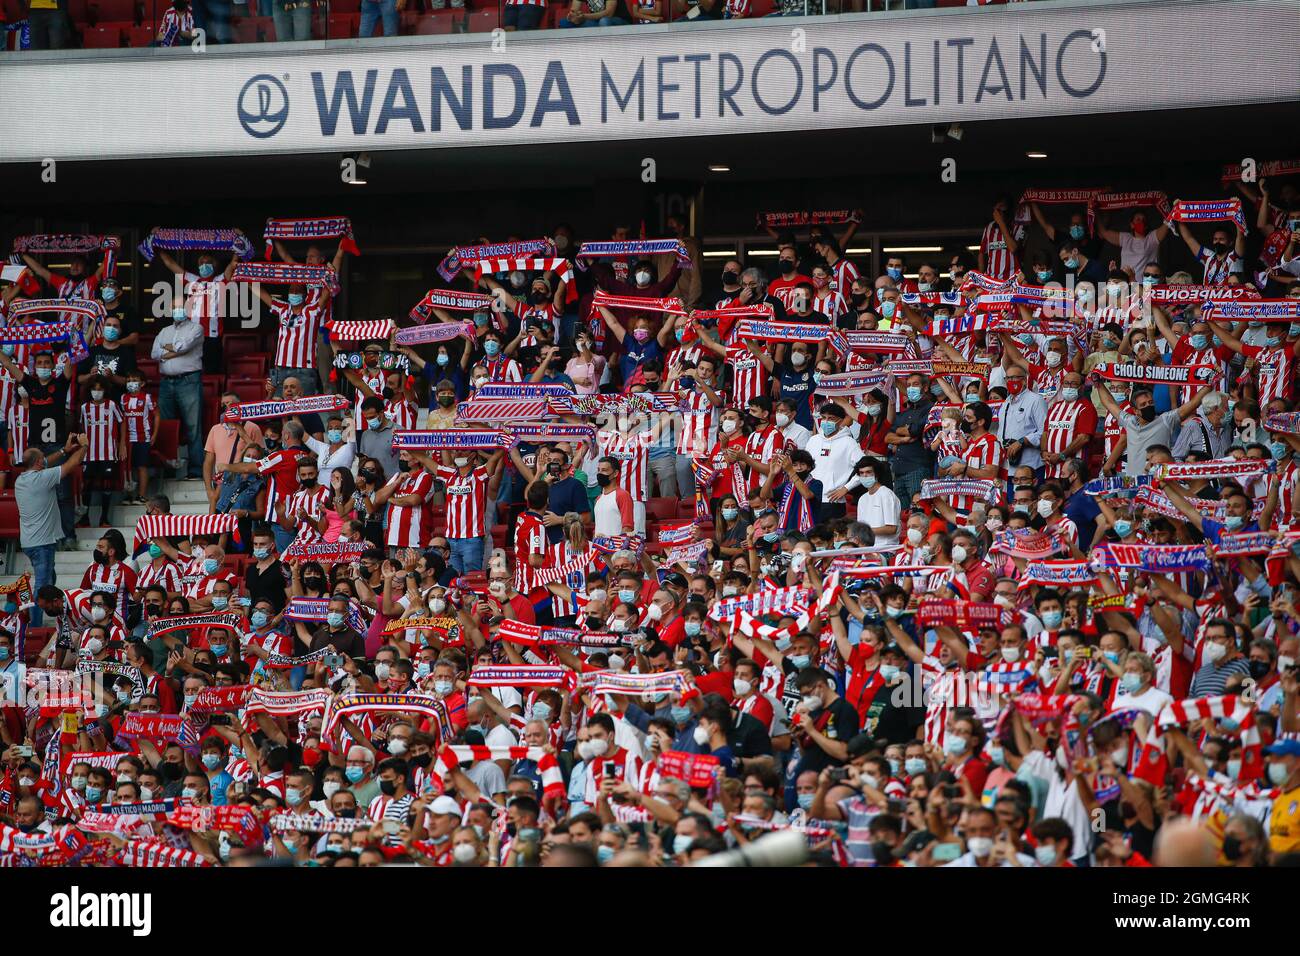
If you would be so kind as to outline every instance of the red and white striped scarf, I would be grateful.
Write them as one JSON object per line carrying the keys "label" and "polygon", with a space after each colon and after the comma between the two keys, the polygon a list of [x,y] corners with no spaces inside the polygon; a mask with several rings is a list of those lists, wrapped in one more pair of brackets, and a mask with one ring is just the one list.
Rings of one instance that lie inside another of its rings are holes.
{"label": "red and white striped scarf", "polygon": [[244,707],[243,721],[246,727],[256,726],[254,715],[264,713],[272,717],[302,716],[325,710],[334,695],[327,689],[314,689],[302,691],[275,692],[257,688],[250,692]]}
{"label": "red and white striped scarf", "polygon": [[663,693],[685,694],[691,686],[688,675],[680,671],[669,671],[641,674],[603,670],[584,673],[580,677],[580,685],[596,694],[614,694],[634,696]]}
{"label": "red and white striped scarf", "polygon": [[687,311],[681,299],[677,297],[656,298],[614,295],[599,289],[593,297],[592,304],[596,307],[604,307],[608,309],[624,309],[680,315],[686,315]]}
{"label": "red and white striped scarf", "polygon": [[440,741],[450,725],[450,721],[446,704],[440,699],[431,695],[419,694],[395,694],[359,693],[332,697],[326,705],[322,719],[321,744],[322,749],[331,749],[341,726],[343,718],[361,714],[394,714],[417,713],[422,715],[429,721],[434,739]]}
{"label": "red and white striped scarf", "polygon": [[812,593],[810,589],[796,586],[789,586],[760,591],[750,595],[739,595],[719,600],[710,611],[710,618],[716,621],[731,620],[743,612],[759,617],[777,614],[798,614],[806,612]]}
{"label": "red and white striped scarf", "polygon": [[236,516],[227,514],[201,515],[177,515],[167,514],[140,517],[136,526],[133,547],[138,550],[145,542],[158,537],[183,537],[206,536],[210,537],[232,532],[237,529],[238,520]]}
{"label": "red and white striped scarf", "polygon": [[116,861],[119,865],[133,867],[206,867],[214,865],[211,861],[197,852],[169,845],[158,840],[131,840],[117,854]]}
{"label": "red and white striped scarf", "polygon": [[231,282],[256,282],[269,285],[291,285],[322,286],[328,288],[333,296],[339,292],[338,278],[333,269],[326,265],[315,265],[263,262],[239,262],[231,274]]}
{"label": "red and white striped scarf", "polygon": [[475,263],[474,279],[477,284],[485,274],[494,274],[519,270],[528,271],[555,272],[560,281],[566,285],[566,300],[577,301],[577,291],[573,281],[573,268],[567,259],[560,257],[536,258],[526,257],[482,258]]}
{"label": "red and white striped scarf", "polygon": [[1214,697],[1196,698],[1172,702],[1164,707],[1153,725],[1143,746],[1134,774],[1157,786],[1163,785],[1168,769],[1168,758],[1165,751],[1164,733],[1168,728],[1186,724],[1194,720],[1214,719],[1221,722],[1226,719],[1236,721],[1242,745],[1242,760],[1238,780],[1244,783],[1262,778],[1264,772],[1260,736],[1256,723],[1256,711],[1254,705],[1235,695],[1222,695]]}
{"label": "red and white striped scarf", "polygon": [[326,325],[332,342],[357,342],[376,341],[387,342],[397,326],[390,318],[381,320],[357,321],[344,320],[331,322]]}
{"label": "red and white striped scarf", "polygon": [[441,750],[435,763],[430,767],[429,778],[431,787],[439,791],[445,789],[444,777],[449,775],[462,763],[469,762],[474,763],[486,760],[536,761],[542,782],[544,799],[551,800],[564,796],[563,776],[554,756],[540,747],[494,747],[467,745],[448,745]]}

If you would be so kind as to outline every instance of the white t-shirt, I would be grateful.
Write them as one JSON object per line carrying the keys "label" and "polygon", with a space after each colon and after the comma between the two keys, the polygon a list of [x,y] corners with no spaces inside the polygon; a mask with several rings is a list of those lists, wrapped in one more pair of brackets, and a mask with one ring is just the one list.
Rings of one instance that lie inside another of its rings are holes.
{"label": "white t-shirt", "polygon": [[505,724],[498,724],[485,734],[485,744],[490,748],[507,748],[516,746],[517,740],[514,733]]}
{"label": "white t-shirt", "polygon": [[[875,528],[891,525],[898,529],[901,511],[901,504],[896,494],[890,489],[877,484],[873,493],[864,492],[860,495],[857,505],[857,520]],[[897,530],[891,535],[876,534],[876,547],[897,545],[899,541]]]}
{"label": "white t-shirt", "polygon": [[1160,243],[1155,231],[1149,231],[1142,238],[1128,232],[1121,232],[1121,253],[1120,262],[1121,268],[1131,268],[1139,278],[1146,266],[1157,262]]}
{"label": "white t-shirt", "polygon": [[593,509],[596,536],[616,536],[623,534],[623,518],[618,506],[618,492],[603,493],[597,496]]}
{"label": "white t-shirt", "polygon": [[809,439],[805,449],[813,457],[814,467],[811,477],[823,484],[823,502],[828,502],[829,493],[846,484],[854,475],[854,468],[862,456],[861,448],[848,431],[842,429],[829,438],[818,432]]}
{"label": "white t-shirt", "polygon": [[1144,692],[1135,696],[1131,696],[1123,693],[1117,693],[1113,701],[1112,710],[1141,709],[1157,718],[1162,709],[1173,700],[1171,695],[1153,686],[1149,686]]}
{"label": "white t-shirt", "polygon": [[1078,790],[1078,780],[1072,779],[1067,783],[1058,772],[1050,757],[1039,749],[1026,756],[1021,769],[1025,772],[1048,782],[1048,792],[1040,818],[1060,817],[1071,826],[1073,834],[1072,860],[1088,854],[1091,843],[1091,820]]}

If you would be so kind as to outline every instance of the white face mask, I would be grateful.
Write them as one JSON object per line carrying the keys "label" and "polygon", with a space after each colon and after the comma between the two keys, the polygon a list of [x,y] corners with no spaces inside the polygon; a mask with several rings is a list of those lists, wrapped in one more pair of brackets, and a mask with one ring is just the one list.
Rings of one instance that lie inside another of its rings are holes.
{"label": "white face mask", "polygon": [[609,624],[611,632],[622,633],[626,631],[627,623],[626,619],[620,618],[616,618]]}
{"label": "white face mask", "polygon": [[737,678],[733,680],[733,691],[736,697],[743,697],[749,694],[752,689],[751,683],[743,679]]}
{"label": "white face mask", "polygon": [[638,271],[635,275],[636,282],[638,286],[647,286],[651,280],[651,274],[646,271]]}
{"label": "white face mask", "polygon": [[341,783],[335,780],[328,780],[321,786],[325,797],[328,801],[337,792],[341,789]]}
{"label": "white face mask", "polygon": [[1040,516],[1045,518],[1051,516],[1054,506],[1054,502],[1050,500],[1040,499],[1037,504],[1037,510]]}
{"label": "white face mask", "polygon": [[103,400],[105,394],[102,389],[91,390],[91,396],[93,401],[98,402]]}
{"label": "white face mask", "polygon": [[731,434],[736,430],[737,422],[733,419],[724,419],[721,424],[721,431],[726,434]]}
{"label": "white face mask", "polygon": [[1048,367],[1055,368],[1061,364],[1062,358],[1060,354],[1056,352],[1050,351],[1045,356]]}
{"label": "white face mask", "polygon": [[405,740],[401,738],[394,738],[389,741],[387,747],[387,752],[394,756],[400,756],[407,752],[407,744]]}
{"label": "white face mask", "polygon": [[610,670],[622,671],[626,665],[626,661],[621,655],[613,654],[608,657],[608,663]]}
{"label": "white face mask", "polygon": [[489,592],[494,596],[499,598],[505,595],[507,590],[505,582],[499,581],[492,581],[489,585]]}
{"label": "white face mask", "polygon": [[1208,663],[1212,664],[1217,662],[1223,658],[1227,653],[1227,648],[1223,645],[1212,641],[1206,643],[1203,652],[1203,660]]}
{"label": "white face mask", "polygon": [[787,414],[778,412],[775,417],[776,425],[780,428],[784,428],[788,426],[791,420],[790,416]]}
{"label": "white face mask", "polygon": [[659,605],[652,603],[647,609],[646,613],[648,621],[657,621],[662,620],[663,612]]}
{"label": "white face mask", "polygon": [[469,459],[465,457],[459,457],[454,459],[454,464],[458,467],[464,467],[468,465]]}
{"label": "white face mask", "polygon": [[101,606],[92,606],[91,615],[92,621],[99,622],[104,620],[107,616],[107,611]]}
{"label": "white face mask", "polygon": [[913,528],[909,528],[907,532],[907,541],[914,547],[920,545],[923,539],[923,534],[919,529]]}
{"label": "white face mask", "polygon": [[952,553],[952,559],[954,563],[960,565],[965,561],[968,555],[966,550],[962,545],[953,546]]}
{"label": "white face mask", "polygon": [[430,602],[430,611],[435,614],[441,614],[446,608],[446,602],[444,598],[433,598]]}
{"label": "white face mask", "polygon": [[791,352],[791,362],[793,366],[798,367],[804,365],[807,360],[807,355],[802,352]]}
{"label": "white face mask", "polygon": [[1013,663],[1019,661],[1021,654],[1021,649],[1018,647],[1004,647],[1000,649],[1004,662]]}

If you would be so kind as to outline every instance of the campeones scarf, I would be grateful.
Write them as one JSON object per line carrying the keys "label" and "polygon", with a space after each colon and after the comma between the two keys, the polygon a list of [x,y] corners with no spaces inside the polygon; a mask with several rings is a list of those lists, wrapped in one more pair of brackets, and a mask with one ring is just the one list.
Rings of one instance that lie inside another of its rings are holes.
{"label": "campeones scarf", "polygon": [[207,250],[229,252],[242,259],[251,257],[253,250],[251,243],[241,230],[212,228],[155,228],[137,248],[148,263],[153,261],[156,250],[190,251]]}
{"label": "campeones scarf", "polygon": [[231,282],[256,282],[271,285],[285,285],[302,284],[309,287],[320,286],[327,287],[333,295],[337,295],[339,288],[337,276],[329,266],[264,262],[239,262],[232,273]]}
{"label": "campeones scarf", "polygon": [[1156,285],[1145,289],[1146,295],[1153,304],[1163,305],[1172,304],[1191,304],[1212,299],[1222,301],[1258,300],[1262,297],[1257,290],[1247,285],[1227,286],[1189,285]]}
{"label": "campeones scarf", "polygon": [[1199,462],[1177,462],[1158,465],[1152,476],[1156,480],[1169,480],[1180,482],[1203,480],[1215,480],[1224,478],[1239,479],[1252,479],[1273,470],[1273,461],[1258,459],[1233,459],[1229,458]]}
{"label": "campeones scarf", "polygon": [[229,423],[299,416],[314,413],[326,413],[347,410],[350,406],[348,399],[341,395],[322,395],[307,396],[291,401],[271,401],[251,403],[238,403],[231,406],[222,417],[223,421]]}
{"label": "campeones scarf", "polygon": [[1181,200],[1175,203],[1172,210],[1166,218],[1172,222],[1210,222],[1232,220],[1243,235],[1249,233],[1242,210],[1240,199],[1209,201],[1191,201]]}
{"label": "campeones scarf", "polygon": [[438,274],[446,281],[451,282],[461,270],[484,259],[503,257],[517,258],[537,255],[550,256],[554,254],[555,248],[551,239],[538,239],[521,241],[465,247],[452,248],[437,267]]}
{"label": "campeones scarf", "polygon": [[268,218],[264,231],[265,258],[269,261],[273,252],[274,240],[312,240],[326,238],[340,238],[340,248],[352,255],[360,256],[360,252],[354,240],[350,219],[346,217],[319,217],[315,218],[282,219]]}

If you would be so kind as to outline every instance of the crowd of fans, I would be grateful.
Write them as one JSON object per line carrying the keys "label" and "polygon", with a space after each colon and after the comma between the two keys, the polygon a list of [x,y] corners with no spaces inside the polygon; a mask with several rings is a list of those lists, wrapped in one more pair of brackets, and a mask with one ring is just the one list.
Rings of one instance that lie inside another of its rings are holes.
{"label": "crowd of fans", "polygon": [[[801,833],[812,863],[867,866],[1267,865],[1291,860],[1300,843],[1300,725],[1297,721],[1300,417],[1293,414],[1300,335],[1300,196],[1291,182],[1238,183],[1225,176],[1246,215],[1204,201],[1105,212],[1041,190],[996,201],[975,261],[886,261],[873,277],[845,254],[860,214],[765,213],[779,250],[775,278],[751,262],[707,260],[680,222],[669,239],[579,243],[566,225],[545,239],[451,249],[427,298],[392,324],[339,314],[329,292],[348,252],[278,239],[272,268],[312,267],[259,294],[278,326],[266,403],[223,396],[219,422],[187,421],[190,473],[202,479],[210,507],[184,509],[149,491],[158,418],[190,415],[181,383],[221,341],[220,289],[249,265],[178,230],[152,234],[185,285],[151,351],[161,362],[163,396],[130,361],[140,331],[116,309],[117,282],[82,256],[63,272],[29,252],[4,294],[0,383],[28,572],[0,588],[1,861],[6,865],[551,865],[680,866],[758,849],[774,830]],[[87,505],[125,479],[146,510],[133,539],[106,529],[78,586],[55,580],[53,550],[70,529],[65,486],[80,472]],[[35,335],[24,301],[102,302],[80,365],[72,337]]]}

